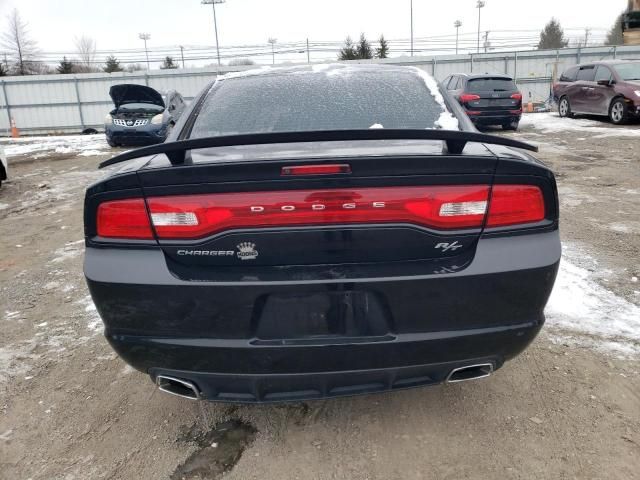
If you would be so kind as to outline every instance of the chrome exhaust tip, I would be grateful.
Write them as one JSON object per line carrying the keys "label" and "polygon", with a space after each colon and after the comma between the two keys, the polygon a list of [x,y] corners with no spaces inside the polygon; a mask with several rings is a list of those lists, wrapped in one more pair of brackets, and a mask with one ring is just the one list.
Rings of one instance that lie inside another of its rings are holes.
{"label": "chrome exhaust tip", "polygon": [[485,363],[481,364],[477,364],[465,366],[453,369],[446,378],[445,383],[455,383],[484,378],[489,376],[493,373],[494,369],[493,363]]}
{"label": "chrome exhaust tip", "polygon": [[156,384],[161,391],[184,398],[192,400],[201,400],[201,395],[196,385],[189,381],[168,376],[162,375],[158,375],[156,378]]}

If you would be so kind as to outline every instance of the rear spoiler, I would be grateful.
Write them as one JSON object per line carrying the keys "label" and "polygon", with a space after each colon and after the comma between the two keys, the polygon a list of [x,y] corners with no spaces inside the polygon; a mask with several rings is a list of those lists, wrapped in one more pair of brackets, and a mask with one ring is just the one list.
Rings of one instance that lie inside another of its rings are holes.
{"label": "rear spoiler", "polygon": [[101,163],[99,169],[132,159],[159,154],[165,154],[169,159],[172,165],[182,165],[188,163],[188,151],[198,149],[233,146],[298,143],[332,141],[398,140],[436,140],[445,142],[447,153],[456,154],[461,154],[467,142],[474,142],[520,148],[526,150],[537,152],[539,148],[530,144],[508,138],[467,131],[444,130],[378,129],[368,129],[364,130],[338,130],[248,134],[210,137],[182,140],[143,147],[123,153]]}

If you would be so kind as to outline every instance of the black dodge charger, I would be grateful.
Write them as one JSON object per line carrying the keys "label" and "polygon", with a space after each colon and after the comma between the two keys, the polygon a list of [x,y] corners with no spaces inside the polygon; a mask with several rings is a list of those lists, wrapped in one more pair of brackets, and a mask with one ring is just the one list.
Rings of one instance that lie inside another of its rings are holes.
{"label": "black dodge charger", "polygon": [[87,189],[85,204],[85,274],[94,301],[103,320],[108,341],[126,362],[149,375],[161,390],[189,398],[231,402],[279,402],[386,391],[486,377],[525,349],[544,325],[543,310],[553,286],[560,258],[557,191],[553,173],[528,152],[536,148],[512,139],[478,133],[455,100],[424,72],[413,67],[325,65],[262,70],[222,76],[205,88],[181,118],[166,143],[127,152],[102,163],[113,166],[107,177]]}

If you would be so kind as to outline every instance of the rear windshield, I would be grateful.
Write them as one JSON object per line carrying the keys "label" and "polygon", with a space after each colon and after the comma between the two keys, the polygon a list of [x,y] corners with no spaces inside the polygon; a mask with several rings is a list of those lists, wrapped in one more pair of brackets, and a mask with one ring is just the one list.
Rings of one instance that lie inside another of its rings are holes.
{"label": "rear windshield", "polygon": [[475,93],[478,92],[516,91],[517,88],[513,80],[501,78],[479,78],[477,79],[472,79],[468,81],[466,91]]}
{"label": "rear windshield", "polygon": [[636,63],[620,64],[613,65],[613,67],[622,80],[627,81],[636,80],[640,80],[640,62]]}
{"label": "rear windshield", "polygon": [[380,128],[409,129],[435,128],[444,108],[436,100],[421,77],[411,71],[383,70],[350,71],[346,68],[322,71],[312,71],[304,70],[277,74],[271,73],[225,79],[216,83],[204,102],[191,131],[191,138],[225,135],[276,132]]}

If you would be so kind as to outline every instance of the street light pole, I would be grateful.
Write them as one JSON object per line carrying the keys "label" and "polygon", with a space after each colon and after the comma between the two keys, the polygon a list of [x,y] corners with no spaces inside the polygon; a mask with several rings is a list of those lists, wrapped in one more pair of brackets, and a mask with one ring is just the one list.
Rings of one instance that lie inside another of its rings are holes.
{"label": "street light pole", "polygon": [[410,0],[410,26],[411,46],[411,56],[415,55],[414,54],[414,42],[413,21],[413,0]]}
{"label": "street light pole", "polygon": [[478,0],[476,8],[478,9],[478,23],[477,44],[477,53],[480,53],[480,35],[481,13],[481,9],[486,5],[485,1],[481,0]]}
{"label": "street light pole", "polygon": [[267,42],[271,44],[272,56],[272,65],[275,65],[275,54],[274,47],[278,39],[271,37],[267,40],[269,41]]}
{"label": "street light pole", "polygon": [[454,23],[454,27],[456,28],[456,42],[455,53],[457,56],[458,52],[458,47],[459,33],[459,29],[462,25],[462,23],[460,20],[456,20]]}
{"label": "street light pole", "polygon": [[213,9],[214,27],[216,43],[217,59],[218,65],[221,65],[220,56],[218,38],[217,23],[215,5],[225,3],[225,0],[201,0],[201,4],[206,5],[211,4]]}
{"label": "street light pole", "polygon": [[148,72],[150,69],[149,57],[148,55],[147,42],[150,38],[150,34],[148,33],[140,33],[138,37],[144,41],[147,67]]}

